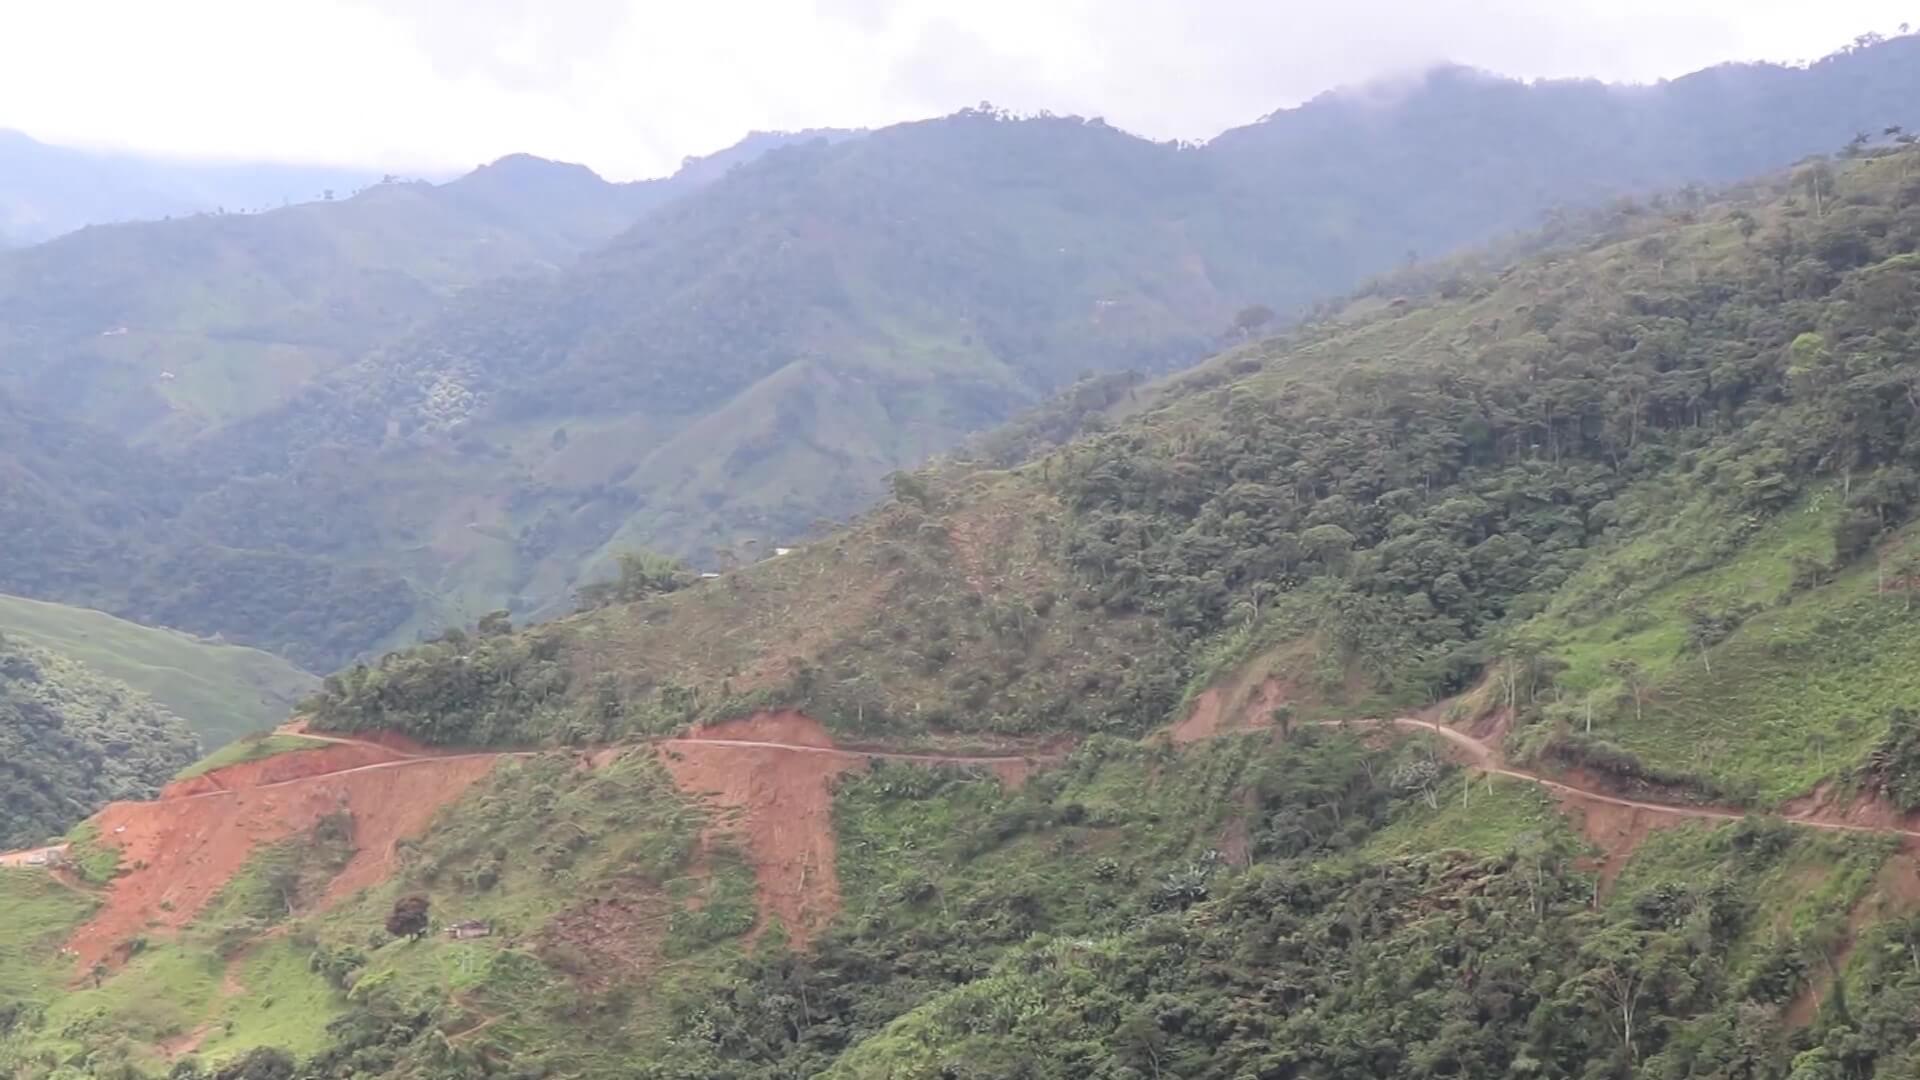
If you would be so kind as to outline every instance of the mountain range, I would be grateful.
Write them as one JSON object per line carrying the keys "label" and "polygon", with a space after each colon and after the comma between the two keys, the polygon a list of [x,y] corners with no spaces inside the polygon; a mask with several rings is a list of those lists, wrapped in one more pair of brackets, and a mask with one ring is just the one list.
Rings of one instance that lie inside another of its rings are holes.
{"label": "mountain range", "polygon": [[[1270,334],[1251,315],[1213,357],[1154,379],[1089,378],[958,457],[890,474],[878,504],[817,537],[713,577],[635,557],[577,613],[524,627],[496,614],[326,677],[289,730],[202,762],[152,800],[114,802],[50,846],[1,855],[0,1068],[15,1073],[202,1078],[506,1076],[895,1080],[1199,1077],[1894,1080],[1920,1068],[1920,771],[1920,475],[1920,149],[1891,132],[1725,185],[1569,211],[1540,234],[1389,272]],[[589,346],[571,338],[546,367],[558,403]],[[969,114],[984,139],[1047,128]],[[473,406],[471,430],[504,423],[499,397]],[[650,235],[673,236],[684,201],[656,210]]]}
{"label": "mountain range", "polygon": [[328,167],[246,163],[203,163],[49,145],[18,131],[0,130],[0,240],[10,247],[36,243],[85,226],[218,212],[256,212],[346,193],[375,181],[376,175],[363,171]]}
{"label": "mountain range", "polygon": [[6,452],[8,525],[26,554],[0,569],[0,588],[271,648],[318,670],[506,608],[519,616],[565,612],[578,585],[609,573],[619,552],[647,547],[720,568],[785,545],[872,501],[886,474],[944,452],[1093,372],[1169,372],[1259,328],[1262,311],[1289,317],[1376,274],[1528,225],[1550,211],[1660,192],[1661,205],[1698,198],[1697,189],[1919,121],[1915,38],[1895,38],[1799,68],[1733,64],[1651,87],[1516,82],[1449,67],[1392,87],[1336,92],[1192,147],[1148,142],[1094,120],[1013,117],[987,108],[871,133],[765,137],[664,181],[612,186],[580,168],[514,157],[446,185],[380,184],[352,198],[259,214],[92,228],[0,258],[0,391],[19,439]]}

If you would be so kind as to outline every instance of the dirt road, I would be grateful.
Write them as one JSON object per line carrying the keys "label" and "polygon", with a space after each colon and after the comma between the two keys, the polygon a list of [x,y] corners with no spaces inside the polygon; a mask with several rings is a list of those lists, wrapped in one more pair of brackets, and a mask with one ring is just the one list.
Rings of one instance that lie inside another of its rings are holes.
{"label": "dirt road", "polygon": [[1766,815],[1753,811],[1633,800],[1595,789],[1575,785],[1528,770],[1509,767],[1501,759],[1496,749],[1464,732],[1427,720],[1411,717],[1386,720],[1374,719],[1323,722],[1321,726],[1391,726],[1434,734],[1467,754],[1471,765],[1487,773],[1526,781],[1580,801],[1683,818],[1716,821],[1736,821],[1751,817],[1769,816],[1805,827],[1842,832],[1885,834],[1920,839],[1920,829],[1840,821],[1818,811]]}
{"label": "dirt road", "polygon": [[11,868],[42,868],[58,862],[67,852],[69,845],[63,843],[55,845],[0,854],[0,867]]}

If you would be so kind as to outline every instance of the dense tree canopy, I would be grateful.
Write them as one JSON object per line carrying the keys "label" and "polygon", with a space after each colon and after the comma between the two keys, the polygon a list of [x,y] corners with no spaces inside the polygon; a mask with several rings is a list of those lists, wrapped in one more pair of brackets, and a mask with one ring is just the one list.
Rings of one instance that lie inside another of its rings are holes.
{"label": "dense tree canopy", "polygon": [[124,685],[96,674],[77,663],[0,634],[0,849],[28,846],[62,833],[108,801],[151,797],[175,773],[199,756],[199,744],[184,722]]}

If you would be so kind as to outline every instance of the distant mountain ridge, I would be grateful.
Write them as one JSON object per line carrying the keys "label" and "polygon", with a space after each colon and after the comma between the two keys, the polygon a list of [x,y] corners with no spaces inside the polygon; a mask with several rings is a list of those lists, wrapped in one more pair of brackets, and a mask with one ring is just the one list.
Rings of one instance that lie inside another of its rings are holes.
{"label": "distant mountain ridge", "polygon": [[21,132],[0,129],[0,246],[36,243],[89,225],[133,221],[217,211],[254,211],[322,198],[329,189],[343,194],[378,179],[373,170],[264,163],[224,163],[175,160],[130,153],[83,150],[45,144]]}
{"label": "distant mountain ridge", "polygon": [[[87,228],[0,258],[0,390],[68,419],[122,430],[136,441],[176,441],[270,408],[310,380],[367,352],[432,314],[460,289],[503,277],[548,273],[614,236],[646,213],[706,184],[716,169],[695,158],[682,175],[652,181],[609,183],[584,166],[514,154],[445,184],[387,180],[346,197],[249,215],[203,214],[189,218]],[[758,146],[778,146],[781,136],[756,136]]]}
{"label": "distant mountain ridge", "polygon": [[0,595],[0,632],[76,661],[105,677],[123,682],[180,718],[210,751],[239,738],[278,727],[301,700],[318,688],[320,680],[270,653],[211,640],[197,639],[176,631],[137,625],[97,611]]}

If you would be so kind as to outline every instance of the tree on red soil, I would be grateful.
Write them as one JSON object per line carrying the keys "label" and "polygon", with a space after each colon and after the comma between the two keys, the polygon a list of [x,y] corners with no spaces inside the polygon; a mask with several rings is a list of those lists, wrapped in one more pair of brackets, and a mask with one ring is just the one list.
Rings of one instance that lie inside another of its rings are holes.
{"label": "tree on red soil", "polygon": [[395,937],[407,937],[417,940],[425,936],[428,930],[430,901],[425,896],[416,894],[402,897],[396,901],[385,923],[388,932]]}

